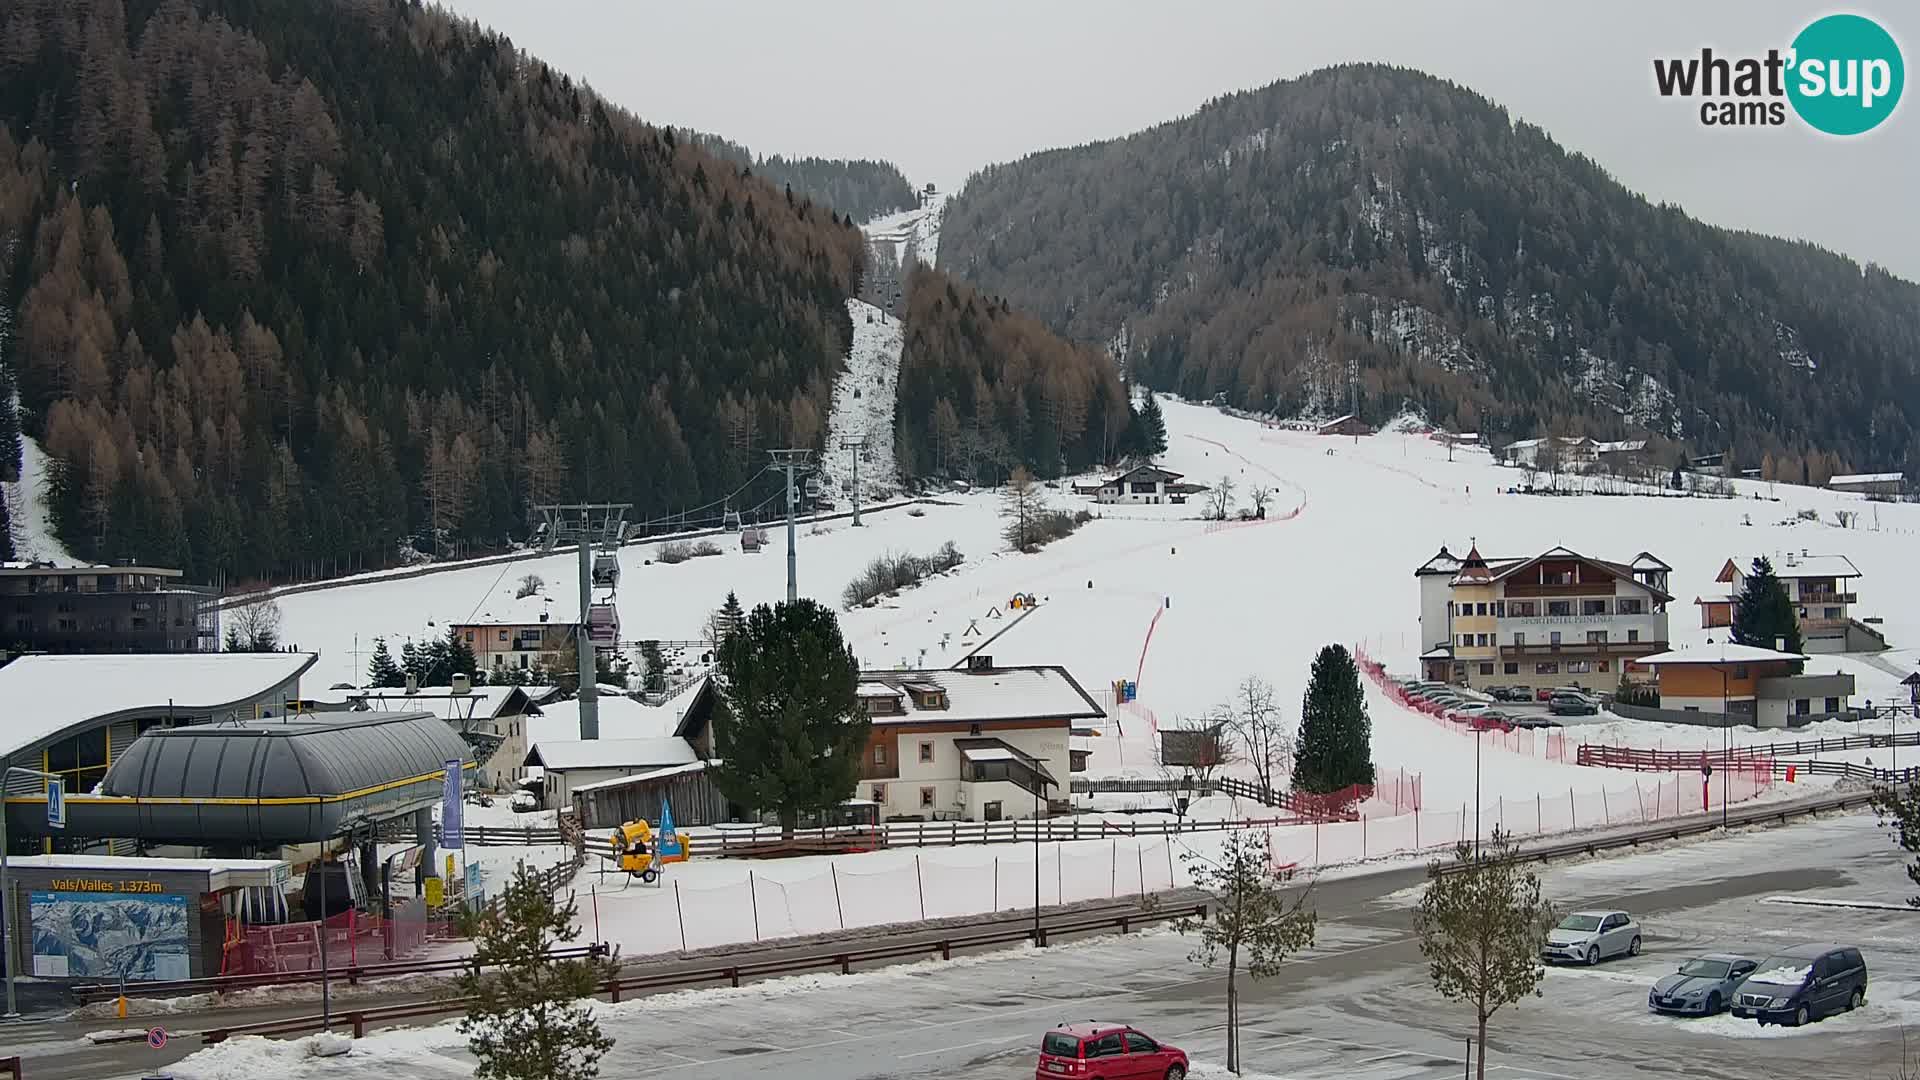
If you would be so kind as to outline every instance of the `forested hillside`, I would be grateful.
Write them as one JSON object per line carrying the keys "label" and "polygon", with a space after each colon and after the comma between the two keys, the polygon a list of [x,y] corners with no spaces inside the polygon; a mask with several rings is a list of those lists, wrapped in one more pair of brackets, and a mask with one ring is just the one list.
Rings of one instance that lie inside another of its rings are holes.
{"label": "forested hillside", "polygon": [[707,152],[746,168],[780,188],[790,188],[798,196],[804,195],[860,222],[917,205],[917,196],[908,180],[893,163],[864,159],[850,160],[810,157],[790,159],[777,155],[758,158],[749,148],[715,135],[680,128],[679,133]]}
{"label": "forested hillside", "polygon": [[1920,287],[1810,245],[1720,230],[1627,191],[1598,166],[1470,91],[1412,71],[1349,65],[1213,101],[1193,115],[1119,140],[1042,153],[979,173],[948,206],[940,265],[1036,314],[1078,341],[1113,345],[1142,383],[1201,398],[1223,391],[1239,406],[1322,415],[1345,413],[1355,375],[1363,412],[1378,419],[1413,403],[1438,422],[1514,438],[1550,430],[1601,435],[1648,428],[1757,466],[1771,454],[1789,476],[1806,451],[1825,451],[1860,469],[1920,465],[1913,446],[1920,423]]}
{"label": "forested hillside", "polygon": [[15,317],[1,357],[19,377],[23,423],[58,461],[54,507],[65,541],[80,554],[184,566],[196,578],[330,572],[389,561],[403,541],[430,550],[525,535],[527,503],[561,497],[635,502],[637,517],[723,494],[749,472],[748,446],[817,444],[850,328],[845,303],[861,275],[863,238],[839,213],[784,192],[610,106],[499,37],[407,0],[10,0],[0,18],[0,306]]}
{"label": "forested hillside", "polygon": [[1055,476],[1112,460],[1129,449],[1130,403],[1111,360],[1099,351],[1065,341],[1032,316],[1013,310],[1003,298],[989,297],[931,267],[919,264],[909,273],[904,300],[906,329],[898,386],[896,454],[902,476],[957,478],[997,484],[1022,463],[1040,476]]}

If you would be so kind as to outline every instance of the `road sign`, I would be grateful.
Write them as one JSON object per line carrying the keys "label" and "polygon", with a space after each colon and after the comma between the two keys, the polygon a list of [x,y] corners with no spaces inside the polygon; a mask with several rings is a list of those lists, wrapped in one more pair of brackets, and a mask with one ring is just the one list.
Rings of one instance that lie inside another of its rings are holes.
{"label": "road sign", "polygon": [[444,885],[441,879],[436,877],[428,877],[425,882],[425,898],[428,908],[438,909],[444,905]]}
{"label": "road sign", "polygon": [[156,1050],[165,1048],[168,1036],[164,1028],[157,1026],[148,1030],[147,1035],[147,1045]]}
{"label": "road sign", "polygon": [[50,779],[48,783],[46,795],[47,819],[49,828],[64,829],[66,822],[64,795],[64,781],[60,779]]}

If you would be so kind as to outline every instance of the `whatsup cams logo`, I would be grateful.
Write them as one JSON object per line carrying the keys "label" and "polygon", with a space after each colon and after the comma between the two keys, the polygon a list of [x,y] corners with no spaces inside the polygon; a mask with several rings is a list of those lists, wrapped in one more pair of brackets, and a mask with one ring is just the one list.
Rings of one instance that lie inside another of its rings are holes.
{"label": "whatsup cams logo", "polygon": [[1852,14],[1833,14],[1818,19],[1804,27],[1786,49],[1770,49],[1762,56],[1723,57],[1707,46],[1698,55],[1653,60],[1655,84],[1661,97],[1697,99],[1700,124],[1713,127],[1784,126],[1790,113],[1817,131],[1836,136],[1861,135],[1883,124],[1897,108],[1904,86],[1904,65],[1899,46],[1890,33],[1872,19]]}

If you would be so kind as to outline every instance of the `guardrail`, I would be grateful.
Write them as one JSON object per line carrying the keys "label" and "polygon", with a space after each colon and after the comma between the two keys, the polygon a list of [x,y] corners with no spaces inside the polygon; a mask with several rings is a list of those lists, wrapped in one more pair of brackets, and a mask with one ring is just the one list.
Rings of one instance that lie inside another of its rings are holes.
{"label": "guardrail", "polygon": [[849,841],[863,841],[870,847],[935,847],[993,843],[1070,841],[1187,835],[1193,833],[1297,825],[1303,822],[1297,815],[1255,819],[1186,820],[1170,822],[1053,821],[1049,819],[989,822],[920,822],[797,831],[791,841],[783,841],[778,826],[717,830],[707,833],[690,830],[694,856],[748,856],[780,846],[793,847],[817,842],[823,850],[843,851]]}
{"label": "guardrail", "polygon": [[[205,993],[220,993],[260,987],[322,982],[323,974],[319,969],[219,976],[126,984],[125,991],[127,997],[158,997]],[[469,957],[432,961],[386,963],[329,968],[326,979],[356,985],[362,981],[409,975],[432,974],[469,969],[474,965]],[[79,1003],[113,1000],[122,994],[122,988],[117,984],[78,984],[68,989]],[[605,943],[557,949],[548,953],[549,958],[556,960],[613,955]]]}
{"label": "guardrail", "polygon": [[[1544,861],[1573,855],[1596,854],[1601,851],[1717,831],[1723,828],[1774,821],[1785,822],[1793,817],[1871,805],[1873,796],[1869,793],[1851,793],[1824,797],[1794,804],[1744,808],[1724,815],[1706,814],[1622,833],[1577,839],[1548,844],[1522,845],[1520,852],[1523,859]],[[1459,873],[1464,867],[1443,863],[1441,873]]]}
{"label": "guardrail", "polygon": [[[1920,766],[1897,770],[1843,762],[1812,760],[1783,760],[1780,754],[1761,752],[1762,748],[1749,746],[1726,751],[1713,750],[1663,751],[1585,744],[1579,748],[1578,764],[1634,771],[1671,772],[1709,768],[1784,775],[1788,769],[1812,775],[1828,775],[1879,782],[1920,779]],[[1788,745],[1802,747],[1802,752],[1834,752],[1839,750],[1889,746],[1885,736],[1859,736]],[[1868,744],[1867,739],[1880,740]]]}
{"label": "guardrail", "polygon": [[[750,979],[835,968],[847,975],[856,963],[935,955],[950,960],[954,950],[1008,944],[1031,939],[1043,947],[1050,936],[1114,929],[1126,934],[1135,926],[1184,918],[1206,918],[1206,904],[1188,904],[1087,918],[1067,918],[1039,925],[1012,926],[969,934],[959,933],[936,939],[848,949],[825,950],[801,956],[610,979],[600,984],[594,996],[605,996],[614,1003],[631,993],[721,983],[736,987]],[[371,1027],[397,1021],[462,1012],[472,999],[457,997],[412,1004],[344,1012],[338,1020],[358,1039]],[[240,1035],[270,1036],[296,1034],[323,1029],[327,1019],[316,1014],[203,1031],[200,1037],[209,1046]]]}

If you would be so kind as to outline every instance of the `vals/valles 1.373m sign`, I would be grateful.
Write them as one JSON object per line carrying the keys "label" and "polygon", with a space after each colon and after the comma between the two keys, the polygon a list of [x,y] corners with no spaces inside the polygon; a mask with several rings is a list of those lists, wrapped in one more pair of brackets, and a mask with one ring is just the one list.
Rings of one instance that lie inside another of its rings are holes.
{"label": "vals/valles 1.373m sign", "polygon": [[1834,14],[1815,20],[1800,31],[1787,49],[1770,49],[1762,56],[1724,56],[1705,46],[1697,56],[1654,59],[1654,81],[1660,96],[1699,99],[1698,115],[1702,125],[1718,127],[1777,126],[1786,124],[1789,109],[1811,128],[1833,136],[1861,135],[1882,125],[1896,110],[1904,87],[1904,64],[1899,45],[1888,31],[1872,19],[1852,14]]}

